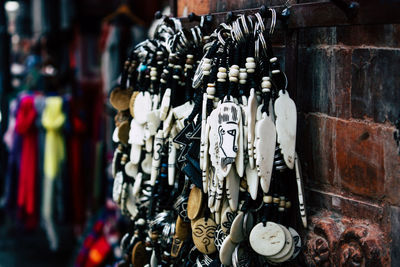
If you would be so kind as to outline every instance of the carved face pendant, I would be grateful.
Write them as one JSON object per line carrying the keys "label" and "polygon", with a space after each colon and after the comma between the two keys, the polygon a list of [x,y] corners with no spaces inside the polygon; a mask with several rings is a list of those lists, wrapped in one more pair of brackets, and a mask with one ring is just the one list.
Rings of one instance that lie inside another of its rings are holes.
{"label": "carved face pendant", "polygon": [[193,241],[198,250],[204,254],[208,255],[213,253],[216,251],[215,242],[214,244],[215,232],[217,227],[215,222],[210,218],[206,219],[204,218],[200,218],[202,219],[197,220],[193,226],[192,229],[192,235]]}

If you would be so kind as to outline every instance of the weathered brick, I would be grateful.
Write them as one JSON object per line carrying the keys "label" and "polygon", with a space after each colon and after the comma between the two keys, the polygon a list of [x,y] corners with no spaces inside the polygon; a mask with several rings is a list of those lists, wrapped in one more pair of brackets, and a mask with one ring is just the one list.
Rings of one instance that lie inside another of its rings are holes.
{"label": "weathered brick", "polygon": [[346,121],[338,120],[336,126],[336,160],[338,172],[338,179],[342,188],[355,194],[370,198],[382,198],[384,193],[384,153],[382,139],[382,130],[375,125],[353,121]]}
{"label": "weathered brick", "polygon": [[346,45],[355,46],[371,45],[375,46],[392,47],[398,47],[400,43],[398,36],[399,29],[398,25],[383,24],[381,25],[363,25],[341,26],[336,28],[337,43]]}
{"label": "weathered brick", "polygon": [[210,0],[200,0],[196,1],[188,0],[178,0],[177,3],[177,11],[178,17],[185,16],[189,15],[192,11],[196,14],[201,15],[210,13]]}
{"label": "weathered brick", "polygon": [[383,122],[387,120],[394,122],[400,113],[400,81],[396,72],[399,69],[395,66],[400,66],[400,50],[382,49],[354,49],[352,57],[352,79],[351,98],[352,116],[358,118],[371,117],[377,122]]}
{"label": "weathered brick", "polygon": [[400,196],[399,192],[400,184],[400,156],[398,155],[398,151],[397,146],[393,137],[394,128],[384,128],[382,132],[382,139],[384,151],[384,158],[385,180],[385,194],[389,202],[393,204],[400,205]]}
{"label": "weathered brick", "polygon": [[351,59],[351,51],[344,49],[330,49],[304,48],[299,50],[298,61],[298,86],[297,91],[299,110],[306,112],[319,112],[327,114],[334,117],[349,118],[351,110],[350,103],[350,91],[351,69],[350,65]]}
{"label": "weathered brick", "polygon": [[334,149],[335,149],[334,136],[334,121],[330,118],[317,115],[308,115],[306,116],[300,116],[298,122],[298,141],[297,143],[299,156],[302,162],[303,172],[305,176],[306,183],[312,185],[333,186],[335,182]]}
{"label": "weathered brick", "polygon": [[[223,12],[229,10],[237,10],[249,8],[257,8],[263,5],[272,6],[278,5],[282,5],[282,1],[278,0],[273,0],[266,2],[262,0],[237,0],[233,1],[227,0],[210,0],[211,13],[212,12]],[[290,0],[287,2],[292,3],[296,3],[296,1],[294,0]]]}
{"label": "weathered brick", "polygon": [[392,240],[391,245],[391,266],[400,266],[400,249],[399,251],[400,245],[400,234],[399,236],[400,228],[400,208],[395,206],[391,206],[391,217],[390,215],[391,223],[391,236]]}
{"label": "weathered brick", "polygon": [[303,47],[307,47],[319,45],[332,45],[336,44],[336,28],[334,27],[321,27],[319,28],[311,28],[299,29],[299,46]]}

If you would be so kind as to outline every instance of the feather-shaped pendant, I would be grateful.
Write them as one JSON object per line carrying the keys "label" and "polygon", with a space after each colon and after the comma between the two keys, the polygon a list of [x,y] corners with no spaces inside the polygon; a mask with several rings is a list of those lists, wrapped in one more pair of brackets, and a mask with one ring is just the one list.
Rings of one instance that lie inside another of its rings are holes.
{"label": "feather-shaped pendant", "polygon": [[256,163],[258,176],[260,177],[262,188],[265,193],[268,193],[271,179],[274,157],[276,142],[276,135],[275,126],[270,115],[269,117],[265,111],[262,115],[262,119],[258,120],[256,124],[256,137],[255,146],[257,147],[256,154]]}
{"label": "feather-shaped pendant", "polygon": [[155,137],[154,144],[153,153],[152,168],[151,173],[151,177],[150,181],[152,186],[154,186],[158,175],[159,173],[159,169],[161,161],[161,155],[163,144],[163,131],[160,129],[157,133]]}
{"label": "feather-shaped pendant", "polygon": [[142,147],[141,145],[133,144],[131,145],[130,156],[130,162],[132,162],[132,164],[139,164],[140,159],[141,157]]}
{"label": "feather-shaped pendant", "polygon": [[251,168],[249,162],[246,166],[246,175],[248,188],[248,192],[249,192],[252,199],[255,200],[256,200],[258,191],[259,179],[258,175],[257,170],[256,168]]}
{"label": "feather-shaped pendant", "polygon": [[173,139],[172,137],[169,137],[168,150],[168,183],[171,187],[174,183],[175,179],[175,171],[176,165],[175,167],[176,161],[176,147],[174,146]]}
{"label": "feather-shaped pendant", "polygon": [[255,138],[255,127],[257,112],[257,104],[258,106],[257,98],[254,87],[250,91],[250,95],[248,100],[247,113],[248,137],[247,136],[248,147],[248,151],[250,168],[254,168],[255,164],[254,163],[254,159],[253,155],[254,151],[253,149]]}
{"label": "feather-shaped pendant", "polygon": [[140,192],[141,184],[142,184],[143,174],[140,172],[139,172],[135,179],[134,185],[133,188],[133,194],[134,196],[138,196]]}
{"label": "feather-shaped pendant", "polygon": [[304,196],[304,191],[302,175],[301,169],[301,165],[298,157],[296,152],[295,159],[295,165],[296,179],[298,192],[299,208],[302,221],[304,228],[307,228],[307,219],[305,203]]}
{"label": "feather-shaped pendant", "polygon": [[118,172],[115,177],[113,184],[113,190],[112,194],[113,200],[115,203],[119,204],[121,200],[122,187],[123,181],[123,177],[122,172]]}
{"label": "feather-shaped pendant", "polygon": [[[241,123],[241,118],[238,125],[239,130],[238,143],[238,148],[236,157],[235,161],[236,171],[239,176],[239,177],[243,177],[244,173],[244,148],[244,130],[243,123]],[[240,117],[242,117],[241,114],[240,112]]]}
{"label": "feather-shaped pendant", "polygon": [[212,166],[209,170],[208,179],[208,183],[207,181],[208,187],[208,206],[211,210],[214,206],[215,202],[216,191],[217,183],[217,178],[215,174],[215,170],[214,172]]}
{"label": "feather-shaped pendant", "polygon": [[143,124],[146,123],[147,119],[148,113],[150,113],[152,108],[152,99],[150,93],[146,91],[142,92],[141,92],[136,96],[133,109],[135,115],[135,119],[139,124]]}
{"label": "feather-shaped pendant", "polygon": [[[205,148],[205,143],[206,135],[205,130],[206,132],[207,116],[207,111],[206,113],[207,107],[207,93],[204,93],[203,95],[202,110],[202,117],[200,145],[200,159],[199,164],[200,162],[200,167],[203,171],[205,170],[204,166]],[[203,185],[203,190],[204,188],[204,183]]]}
{"label": "feather-shaped pendant", "polygon": [[129,134],[129,138],[128,143],[133,144],[140,145],[144,145],[144,139],[145,133],[143,125],[139,124],[136,120],[137,119],[132,119],[131,122]]}
{"label": "feather-shaped pendant", "polygon": [[217,183],[215,201],[214,207],[215,211],[220,211],[222,203],[223,198],[224,186],[224,181],[219,179],[217,179]]}
{"label": "feather-shaped pendant", "polygon": [[231,170],[226,178],[226,196],[228,200],[230,208],[234,212],[236,211],[238,207],[239,193],[240,182],[240,178],[233,168]]}
{"label": "feather-shaped pendant", "polygon": [[294,166],[295,156],[296,133],[297,115],[296,106],[293,100],[291,99],[287,90],[284,91],[280,90],[279,95],[275,102],[274,109],[276,117],[276,124],[277,140],[280,146],[286,165],[292,170]]}
{"label": "feather-shaped pendant", "polygon": [[170,106],[170,102],[171,90],[169,87],[165,92],[161,102],[160,111],[160,118],[163,122],[165,120],[168,114],[168,113]]}

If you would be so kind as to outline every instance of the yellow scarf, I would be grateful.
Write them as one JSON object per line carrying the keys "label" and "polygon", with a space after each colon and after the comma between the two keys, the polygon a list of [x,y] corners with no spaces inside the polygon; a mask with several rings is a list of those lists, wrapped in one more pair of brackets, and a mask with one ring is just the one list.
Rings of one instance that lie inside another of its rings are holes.
{"label": "yellow scarf", "polygon": [[54,179],[59,173],[60,169],[60,165],[64,159],[65,155],[64,140],[61,132],[61,128],[64,124],[65,120],[65,116],[62,111],[62,107],[63,101],[61,97],[56,96],[52,97],[46,97],[46,105],[42,117],[42,124],[46,131],[44,154],[44,173],[46,178]]}

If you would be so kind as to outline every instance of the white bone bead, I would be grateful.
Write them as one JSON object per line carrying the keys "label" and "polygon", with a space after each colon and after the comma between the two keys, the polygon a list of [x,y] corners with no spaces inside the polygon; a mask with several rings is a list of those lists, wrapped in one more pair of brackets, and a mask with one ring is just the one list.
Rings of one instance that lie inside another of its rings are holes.
{"label": "white bone bead", "polygon": [[207,63],[203,65],[203,71],[209,71],[211,68],[212,67],[211,64]]}
{"label": "white bone bead", "polygon": [[246,60],[246,62],[255,62],[255,59],[252,57],[247,57]]}
{"label": "white bone bead", "polygon": [[229,77],[229,81],[237,83],[238,81],[239,80],[235,77]]}
{"label": "white bone bead", "polygon": [[274,57],[270,59],[271,64],[272,63],[277,61],[277,57]]}
{"label": "white bone bead", "polygon": [[227,74],[226,71],[224,72],[218,72],[217,74],[217,78],[220,79],[226,79],[227,78]]}
{"label": "white bone bead", "polygon": [[245,72],[240,72],[239,77],[240,80],[246,80],[247,78],[247,73]]}
{"label": "white bone bead", "polygon": [[226,73],[227,72],[226,68],[222,67],[219,67],[218,70],[220,72]]}
{"label": "white bone bead", "polygon": [[272,85],[270,81],[264,81],[261,83],[261,87],[264,88],[271,88]]}
{"label": "white bone bead", "polygon": [[229,74],[230,78],[231,76],[233,77],[237,77],[239,74],[239,70],[235,68],[231,67],[233,68],[230,68]]}
{"label": "white bone bead", "polygon": [[248,62],[245,64],[247,70],[248,69],[255,69],[256,68],[256,64],[253,62]]}
{"label": "white bone bead", "polygon": [[280,73],[280,70],[274,70],[273,69],[272,74],[276,74]]}
{"label": "white bone bead", "polygon": [[207,86],[207,94],[210,95],[214,95],[216,90],[215,87],[215,85],[211,83],[210,82]]}

